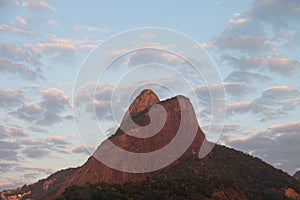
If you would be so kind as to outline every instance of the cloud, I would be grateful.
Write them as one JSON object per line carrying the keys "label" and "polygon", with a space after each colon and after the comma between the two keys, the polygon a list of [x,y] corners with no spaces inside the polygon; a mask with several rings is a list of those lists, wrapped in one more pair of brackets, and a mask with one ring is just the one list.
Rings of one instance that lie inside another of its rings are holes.
{"label": "cloud", "polygon": [[31,103],[32,104],[26,105],[25,105],[19,108],[15,111],[11,112],[10,114],[14,115],[20,119],[30,122],[35,121],[39,119],[43,118],[44,112],[42,108],[39,105]]}
{"label": "cloud", "polygon": [[71,106],[70,103],[69,99],[71,99],[63,91],[56,88],[48,88],[50,89],[42,90],[41,92],[43,100],[44,101],[40,102],[40,106],[45,108],[48,112],[53,113],[59,113],[65,110]]}
{"label": "cloud", "polygon": [[32,32],[16,26],[11,24],[1,24],[0,27],[0,32],[4,32],[17,34],[22,35],[29,36],[33,34]]}
{"label": "cloud", "polygon": [[300,165],[299,157],[300,147],[299,145],[300,141],[299,133],[300,127],[300,122],[291,122],[283,124],[271,126],[265,130],[261,130],[259,134],[249,138],[237,139],[230,139],[226,141],[227,144],[235,148],[245,151],[250,152],[255,155],[261,158],[271,164],[279,164],[279,167],[285,170],[291,174],[295,172]]}
{"label": "cloud", "polygon": [[30,50],[32,54],[38,57],[45,56],[45,55],[50,56],[55,62],[55,60],[69,62],[73,59],[75,55],[78,48],[72,39],[64,38],[59,38],[53,35],[51,35],[47,37],[45,42],[34,44],[25,44],[24,47],[29,50]]}
{"label": "cloud", "polygon": [[0,160],[4,160],[15,161],[19,160],[18,157],[18,150],[20,147],[20,146],[17,142],[13,141],[1,141],[0,139]]}
{"label": "cloud", "polygon": [[81,145],[77,146],[72,149],[72,153],[76,153],[90,155],[90,152],[94,152],[95,151],[95,147],[90,146],[86,146]]}
{"label": "cloud", "polygon": [[29,158],[41,158],[49,155],[54,152],[62,152],[71,144],[66,137],[62,136],[50,136],[52,137],[44,138],[33,138],[27,139],[22,141],[22,145],[26,148],[21,152],[24,154]]}
{"label": "cloud", "polygon": [[44,147],[50,149],[52,149],[52,147],[57,147],[61,148],[63,145],[64,147],[70,144],[67,140],[67,138],[63,136],[50,136],[52,137],[44,138],[32,138],[24,140],[23,139],[23,144],[29,146],[37,146]]}
{"label": "cloud", "polygon": [[151,63],[156,63],[168,65],[176,65],[184,63],[186,61],[180,57],[170,53],[163,50],[156,50],[146,49],[142,49],[132,53],[128,61],[128,65],[130,66],[134,66],[146,64]]}
{"label": "cloud", "polygon": [[274,133],[282,133],[284,134],[286,132],[292,133],[299,134],[300,126],[300,122],[290,122],[288,123],[277,125],[270,126],[268,129],[269,132]]}
{"label": "cloud", "polygon": [[22,153],[26,155],[29,158],[40,158],[45,156],[49,154],[50,152],[47,150],[41,147],[26,147],[25,150],[22,151]]}
{"label": "cloud", "polygon": [[55,11],[55,8],[51,6],[44,0],[23,0],[22,5],[23,7],[27,8],[32,11],[37,11],[48,10]]}
{"label": "cloud", "polygon": [[12,34],[17,34],[21,36],[31,36],[35,34],[33,32],[29,30],[30,26],[28,25],[30,24],[28,19],[23,18],[19,16],[17,16],[14,21],[11,22],[6,24],[0,24],[0,32],[8,33],[9,34],[14,33]]}
{"label": "cloud", "polygon": [[276,49],[277,41],[266,33],[263,25],[258,22],[247,15],[248,14],[235,13],[229,21],[229,25],[218,35],[212,40],[213,46],[220,50],[224,53],[233,52],[235,53],[250,54],[250,55],[265,52],[273,51]]}
{"label": "cloud", "polygon": [[[201,47],[205,49],[211,49],[213,46],[212,42],[203,42],[205,43],[201,43]],[[198,46],[194,47],[197,48],[198,48]]]}
{"label": "cloud", "polygon": [[262,57],[241,57],[223,56],[223,59],[227,61],[228,63],[229,64],[235,68],[242,70],[256,70],[267,71],[275,73],[284,76],[291,76],[295,71],[300,69],[300,64],[299,62],[295,60],[291,60],[286,57],[279,55],[270,55],[272,56]]}
{"label": "cloud", "polygon": [[274,51],[282,38],[278,37],[282,29],[283,30],[288,31],[296,26],[291,25],[298,20],[300,16],[300,2],[292,0],[288,1],[276,0],[253,0],[252,7],[248,12],[234,14],[232,18],[228,21],[229,25],[221,34],[214,39],[214,43],[216,47],[222,50],[237,51],[241,53],[252,54]]}
{"label": "cloud", "polygon": [[228,105],[226,110],[229,115],[232,114],[240,114],[245,113],[250,111],[252,107],[252,102],[250,101],[245,101],[247,102],[242,102],[236,103],[229,105]]}
{"label": "cloud", "polygon": [[261,97],[257,98],[252,101],[241,102],[232,104],[227,106],[227,115],[237,114],[241,114],[250,112],[259,116],[261,122],[271,120],[277,119],[287,114],[287,111],[295,109],[300,103],[300,94],[298,90],[284,86],[273,86],[275,87],[266,88],[262,93]]}
{"label": "cloud", "polygon": [[221,125],[203,126],[201,126],[202,130],[207,130],[209,129],[214,131],[218,131],[222,130],[222,132],[218,141],[218,143],[223,142],[223,141],[225,137],[226,139],[232,135],[241,135],[245,136],[252,135],[252,131],[251,133],[252,128],[250,127],[244,126],[237,124],[225,124]]}
{"label": "cloud", "polygon": [[24,44],[24,48],[28,50],[35,56],[39,58],[44,57],[50,57],[51,58],[53,62],[65,62],[69,63],[75,61],[78,50],[90,50],[95,47],[96,47],[94,43],[84,40],[79,40],[68,38],[62,38],[55,36],[57,35],[50,34],[52,35],[49,35],[41,42],[33,44]]}
{"label": "cloud", "polygon": [[19,1],[17,0],[0,0],[0,5],[7,5],[11,4],[15,5],[19,5]]}
{"label": "cloud", "polygon": [[0,139],[10,137],[10,135],[8,135],[6,128],[4,126],[0,125]]}
{"label": "cloud", "polygon": [[295,0],[284,1],[280,0],[254,0],[252,5],[253,7],[249,14],[252,17],[259,20],[269,24],[273,26],[273,28],[277,28],[276,29],[288,26],[288,25],[285,20],[292,19],[298,19],[300,16],[300,5],[299,1]]}
{"label": "cloud", "polygon": [[39,104],[39,105],[43,110],[43,118],[37,120],[38,124],[47,125],[49,125],[60,122],[62,121],[62,117],[60,115],[63,111],[67,111],[71,106],[69,99],[71,99],[63,91],[56,88],[48,88],[50,89],[42,90],[41,92],[42,96],[42,100]]}
{"label": "cloud", "polygon": [[0,171],[2,172],[6,172],[13,171],[16,166],[18,166],[18,163],[16,162],[0,161]]}
{"label": "cloud", "polygon": [[9,125],[7,130],[9,135],[13,136],[14,137],[27,137],[28,135],[29,134],[25,131],[24,130],[24,129],[19,126],[13,125]]}
{"label": "cloud", "polygon": [[44,79],[43,78],[42,74],[41,76],[41,71],[40,67],[45,65],[40,61],[40,60],[29,51],[26,49],[22,47],[17,47],[16,45],[3,42],[0,42],[0,71],[12,74],[16,74],[23,78],[30,80],[34,80],[38,78]]}
{"label": "cloud", "polygon": [[250,54],[260,52],[272,51],[275,47],[275,46],[274,42],[261,35],[224,35],[217,37],[215,41],[215,44],[219,49],[224,50],[236,50],[242,53],[248,53]]}
{"label": "cloud", "polygon": [[35,166],[23,166],[19,167],[21,169],[19,170],[25,171],[23,170],[28,171],[41,172],[46,174],[50,174],[54,172],[55,170],[52,168],[43,167]]}
{"label": "cloud", "polygon": [[27,60],[32,58],[31,57],[29,53],[20,48],[19,48],[12,44],[1,42],[0,43],[0,48],[1,58],[5,58],[10,60],[19,61],[29,61]]}
{"label": "cloud", "polygon": [[28,122],[34,122],[41,125],[50,125],[61,122],[65,117],[61,116],[62,113],[68,111],[71,107],[70,99],[68,95],[66,95],[63,91],[56,88],[50,88],[41,91],[42,99],[38,104],[33,103],[27,104],[29,105],[24,105],[16,110],[8,113],[15,116],[18,118]]}
{"label": "cloud", "polygon": [[246,95],[252,91],[253,91],[254,87],[248,84],[230,83],[223,83],[221,84],[215,84],[205,85],[201,85],[194,90],[200,100],[205,100],[209,102],[211,98],[210,93],[209,91],[213,91],[216,94],[221,94],[222,90],[225,89],[225,95],[226,93],[234,97],[241,97]]}
{"label": "cloud", "polygon": [[55,145],[57,147],[63,147],[70,144],[67,140],[67,138],[63,136],[52,136],[48,138],[44,141],[48,144]]}
{"label": "cloud", "polygon": [[91,32],[106,33],[109,31],[107,28],[104,28],[92,26],[87,26],[75,25],[74,28],[76,31],[80,31]]}
{"label": "cloud", "polygon": [[19,16],[17,16],[16,19],[16,23],[21,26],[28,26],[29,22],[28,20]]}
{"label": "cloud", "polygon": [[275,99],[285,99],[291,97],[296,97],[300,94],[299,93],[296,89],[291,88],[287,86],[274,86],[272,87],[267,88],[263,91],[261,99],[262,98]]}
{"label": "cloud", "polygon": [[43,78],[35,71],[30,69],[22,64],[16,63],[15,62],[3,59],[0,59],[0,71],[13,74],[17,74],[21,77],[30,80],[36,80],[39,76],[39,78]]}
{"label": "cloud", "polygon": [[0,138],[3,137],[27,137],[28,135],[28,134],[24,129],[19,126],[15,125],[9,125],[7,128],[7,129],[2,126],[0,126]]}
{"label": "cloud", "polygon": [[225,82],[229,82],[244,83],[248,84],[253,83],[260,83],[267,82],[272,80],[273,79],[268,76],[267,76],[257,73],[250,72],[244,71],[232,71],[224,80]]}
{"label": "cloud", "polygon": [[29,98],[23,94],[23,93],[19,91],[13,90],[0,89],[0,107],[5,108],[9,108],[18,107],[24,105],[24,102],[29,100]]}

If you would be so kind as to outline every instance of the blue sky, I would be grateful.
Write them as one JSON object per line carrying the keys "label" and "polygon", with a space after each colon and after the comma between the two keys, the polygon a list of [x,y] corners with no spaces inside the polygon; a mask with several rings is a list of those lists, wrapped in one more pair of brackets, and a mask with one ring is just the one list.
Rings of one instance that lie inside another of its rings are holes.
{"label": "blue sky", "polygon": [[[236,1],[232,0],[222,1],[192,1],[188,2],[160,1],[143,2],[139,1],[101,1],[23,0],[0,0],[0,69],[1,73],[0,92],[0,190],[34,182],[60,169],[80,165],[87,159],[89,153],[79,139],[75,129],[72,114],[72,97],[73,83],[81,65],[92,50],[101,42],[121,32],[131,29],[146,27],[158,27],[172,29],[180,32],[196,40],[209,54],[216,64],[223,80],[222,84],[205,86],[202,82],[190,77],[191,85],[204,109],[196,111],[201,127],[206,131],[207,111],[207,88],[217,91],[224,86],[226,97],[225,105],[227,112],[220,143],[250,153],[291,174],[300,169],[299,155],[300,105],[300,59],[300,2],[296,0],[254,0]],[[96,114],[108,130],[113,124],[106,113],[110,103],[106,98],[110,95],[113,87],[108,81],[104,88],[97,93]],[[90,112],[90,107],[83,102],[89,92],[90,82],[74,98],[84,105],[83,111]],[[153,52],[147,51],[126,56],[129,61],[141,62],[141,57],[153,56]],[[106,74],[106,80],[114,79],[121,74],[120,66],[116,66],[117,71],[113,69]],[[157,92],[161,98],[171,97],[158,88]],[[182,75],[189,77],[188,69],[184,68]],[[87,133],[87,137],[94,139],[94,133]],[[93,151],[94,145],[87,145],[88,150]],[[178,69],[185,65],[176,63]],[[167,59],[164,63],[175,64]]]}

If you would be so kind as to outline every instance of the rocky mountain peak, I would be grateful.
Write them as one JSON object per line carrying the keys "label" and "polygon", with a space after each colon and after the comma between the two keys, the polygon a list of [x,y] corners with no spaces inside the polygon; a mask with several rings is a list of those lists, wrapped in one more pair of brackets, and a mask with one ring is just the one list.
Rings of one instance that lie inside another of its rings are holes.
{"label": "rocky mountain peak", "polygon": [[[299,200],[300,185],[299,180],[300,172],[296,173],[293,178],[258,159],[217,144],[209,155],[200,160],[197,155],[201,147],[208,142],[198,123],[194,109],[189,99],[181,95],[161,101],[152,90],[144,90],[133,101],[124,117],[120,127],[112,136],[99,145],[93,156],[89,157],[86,163],[79,167],[58,171],[47,178],[30,185],[25,185],[17,189],[0,192],[0,200],[19,199],[54,199],[59,196],[66,197],[57,199],[95,199],[86,197],[99,193],[106,195],[121,195],[135,199],[145,199],[135,197],[130,195],[139,195],[145,192],[147,196],[152,195],[160,189],[159,196],[152,196],[152,199],[168,199],[174,195],[178,195],[178,199],[238,199],[242,200],[249,199],[284,199]],[[167,159],[175,154],[182,141],[191,141],[188,147],[183,149],[183,154],[179,154],[180,157],[161,168],[156,168],[143,172],[135,171],[136,166],[147,169],[152,166],[163,163]],[[138,159],[131,159],[116,148],[112,148],[111,143],[123,150],[135,154],[143,155]],[[146,154],[162,149],[168,147],[163,153],[153,159],[144,159]],[[123,166],[123,171],[99,161],[103,157],[108,158],[111,163]],[[178,133],[183,133],[178,141]],[[127,118],[130,112],[132,118]],[[168,145],[174,141],[174,145]],[[69,198],[71,194],[75,198]],[[116,196],[110,196],[114,200]],[[82,198],[77,195],[81,194]]]}
{"label": "rocky mountain peak", "polygon": [[159,102],[160,101],[158,97],[153,91],[149,89],[145,89],[139,94],[131,104],[128,110],[128,112],[132,115],[134,115],[146,109]]}

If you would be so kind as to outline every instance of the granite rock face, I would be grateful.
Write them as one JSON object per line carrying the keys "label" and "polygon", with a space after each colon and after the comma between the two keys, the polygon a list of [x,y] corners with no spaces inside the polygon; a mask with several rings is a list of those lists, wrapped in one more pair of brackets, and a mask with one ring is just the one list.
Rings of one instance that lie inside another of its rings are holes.
{"label": "granite rock face", "polygon": [[[198,154],[205,137],[199,126],[193,107],[189,99],[183,96],[178,96],[162,101],[160,101],[156,94],[150,90],[144,90],[134,100],[125,114],[120,127],[115,134],[99,145],[93,156],[89,157],[86,163],[79,167],[60,171],[46,178],[28,186],[1,193],[3,200],[5,195],[9,193],[11,197],[26,194],[26,198],[39,199],[59,195],[68,187],[74,185],[83,185],[87,183],[96,183],[100,182],[113,183],[120,183],[134,181],[143,181],[160,168],[152,168],[156,171],[148,170],[142,173],[136,173],[130,166],[138,165],[142,168],[149,168],[149,165],[158,166],[162,165],[164,170],[172,166],[177,164],[179,158],[185,156]],[[168,146],[162,153],[151,159],[146,158],[142,161],[136,158],[132,159],[118,151],[109,144],[113,144],[126,151],[124,152],[140,153],[142,157],[146,154]],[[98,160],[102,157],[109,158],[109,162],[122,168],[123,170],[117,170],[106,165]],[[188,146],[180,146],[181,140]],[[164,163],[167,158],[171,159],[168,164]],[[174,137],[180,133],[181,137]],[[167,145],[172,141],[172,145]]]}
{"label": "granite rock face", "polygon": [[[76,171],[72,177],[68,179],[61,188],[59,193],[63,191],[66,187],[77,184],[82,185],[88,182],[93,183],[101,182],[112,183],[121,183],[131,181],[141,181],[146,179],[152,172],[135,173],[131,166],[139,165],[140,168],[147,168],[149,165],[160,166],[160,164],[165,162],[165,156],[170,157],[178,155],[178,157],[197,154],[205,137],[199,126],[193,107],[189,100],[185,97],[179,96],[163,101],[158,101],[158,97],[150,90],[145,90],[134,100],[129,109],[132,119],[126,114],[120,127],[108,140],[103,142],[98,148],[92,157],[89,158],[87,162]],[[135,158],[131,158],[125,152],[125,154],[112,147],[111,143],[128,152],[139,153],[149,153],[157,150],[163,148],[171,142],[178,133],[179,130],[183,136],[177,139],[177,145],[171,146],[162,152],[161,156],[158,156],[151,160],[143,160]],[[117,170],[107,166],[99,161],[102,157],[109,159],[109,163],[118,166],[124,170],[121,171]],[[184,147],[177,149],[181,139],[185,140],[190,143],[186,149]],[[169,165],[176,164],[177,159]]]}

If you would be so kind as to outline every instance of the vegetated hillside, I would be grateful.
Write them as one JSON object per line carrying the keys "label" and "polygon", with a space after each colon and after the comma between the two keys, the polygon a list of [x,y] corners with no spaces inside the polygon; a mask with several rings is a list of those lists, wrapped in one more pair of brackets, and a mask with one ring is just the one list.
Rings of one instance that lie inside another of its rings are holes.
{"label": "vegetated hillside", "polygon": [[143,181],[139,182],[128,182],[121,184],[109,184],[101,182],[96,184],[88,184],[84,186],[71,186],[56,200],[95,199],[229,199],[244,200],[242,199],[257,200],[263,199],[270,200],[277,200],[291,199],[286,196],[286,190],[291,189],[298,193],[300,192],[300,183],[283,171],[279,170],[257,158],[251,156],[224,146],[216,145],[212,152],[204,158],[200,159],[195,155],[184,157],[178,160],[177,164],[168,169],[162,170],[157,172]]}

